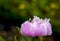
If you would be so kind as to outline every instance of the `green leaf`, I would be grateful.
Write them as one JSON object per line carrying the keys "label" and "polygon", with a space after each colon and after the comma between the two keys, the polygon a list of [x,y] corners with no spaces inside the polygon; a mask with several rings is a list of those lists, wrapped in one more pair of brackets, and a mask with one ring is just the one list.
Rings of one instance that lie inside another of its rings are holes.
{"label": "green leaf", "polygon": [[1,35],[0,37],[0,41],[6,41]]}
{"label": "green leaf", "polygon": [[18,32],[20,32],[20,28],[18,27],[16,27]]}
{"label": "green leaf", "polygon": [[14,41],[18,41],[15,35],[14,40]]}

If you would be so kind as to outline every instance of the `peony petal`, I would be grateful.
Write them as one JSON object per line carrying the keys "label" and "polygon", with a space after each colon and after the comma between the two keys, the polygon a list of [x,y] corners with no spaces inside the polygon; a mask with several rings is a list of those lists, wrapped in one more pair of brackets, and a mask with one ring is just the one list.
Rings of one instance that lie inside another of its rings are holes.
{"label": "peony petal", "polygon": [[28,21],[24,22],[21,26],[21,33],[26,36],[34,36],[33,28],[32,27],[30,22]]}
{"label": "peony petal", "polygon": [[39,30],[40,34],[40,36],[46,36],[47,34],[47,28],[45,24],[40,24]]}
{"label": "peony petal", "polygon": [[46,24],[47,28],[47,35],[51,35],[52,33],[52,28],[50,23],[48,23]]}
{"label": "peony petal", "polygon": [[46,18],[45,17],[44,22],[49,22],[51,20]]}

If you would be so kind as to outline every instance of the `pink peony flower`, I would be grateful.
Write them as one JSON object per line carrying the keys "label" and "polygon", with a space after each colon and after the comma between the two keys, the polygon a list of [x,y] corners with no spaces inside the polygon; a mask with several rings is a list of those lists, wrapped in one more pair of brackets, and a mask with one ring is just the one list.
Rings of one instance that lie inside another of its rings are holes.
{"label": "pink peony flower", "polygon": [[52,29],[51,25],[49,21],[51,20],[46,18],[44,20],[39,18],[40,17],[34,16],[33,20],[30,22],[31,19],[24,22],[21,26],[21,34],[25,36],[29,36],[33,37],[40,36],[47,36],[52,34]]}

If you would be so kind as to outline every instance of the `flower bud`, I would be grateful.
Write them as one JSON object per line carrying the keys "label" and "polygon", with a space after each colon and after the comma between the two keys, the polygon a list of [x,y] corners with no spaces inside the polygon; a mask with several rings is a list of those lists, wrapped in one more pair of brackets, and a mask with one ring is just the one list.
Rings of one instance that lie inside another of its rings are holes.
{"label": "flower bud", "polygon": [[52,34],[52,30],[51,25],[49,21],[51,20],[46,18],[44,20],[39,18],[40,17],[34,16],[33,20],[31,22],[29,21],[25,21],[21,26],[21,34],[25,36],[29,36],[33,37],[40,36],[44,36],[51,35]]}

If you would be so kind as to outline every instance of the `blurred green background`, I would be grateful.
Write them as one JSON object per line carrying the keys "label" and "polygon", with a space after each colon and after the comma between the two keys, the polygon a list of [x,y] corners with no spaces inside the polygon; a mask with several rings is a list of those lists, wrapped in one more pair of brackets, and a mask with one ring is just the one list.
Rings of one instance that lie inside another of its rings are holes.
{"label": "blurred green background", "polygon": [[58,32],[56,33],[60,34],[60,0],[0,0],[0,17],[6,18],[7,19],[12,18],[14,20],[20,19],[20,23],[21,21],[22,23],[30,18],[33,18],[33,16],[37,16],[44,19],[45,18],[50,18],[51,21],[50,21],[52,25],[53,31],[54,32]]}

